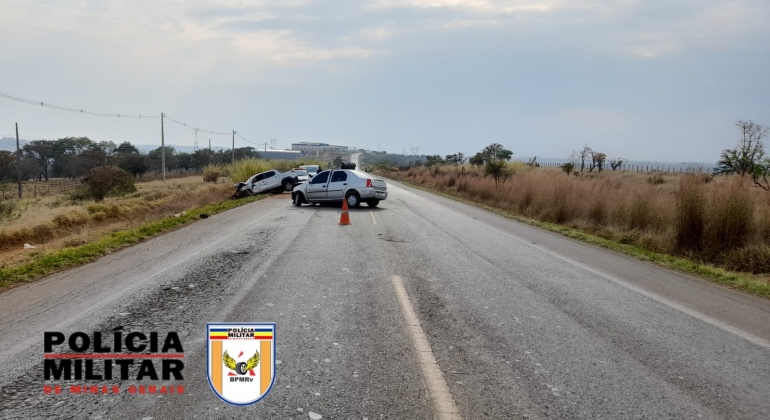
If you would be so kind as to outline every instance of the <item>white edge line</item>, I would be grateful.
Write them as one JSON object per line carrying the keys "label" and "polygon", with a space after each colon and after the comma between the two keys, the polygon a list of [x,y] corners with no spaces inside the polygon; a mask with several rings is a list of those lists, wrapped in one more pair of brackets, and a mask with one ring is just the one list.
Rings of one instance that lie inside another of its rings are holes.
{"label": "white edge line", "polygon": [[461,420],[462,418],[457,408],[425,334],[420,325],[419,320],[412,306],[400,276],[392,276],[392,282],[401,307],[401,311],[407,326],[410,338],[428,395],[433,407],[435,420]]}
{"label": "white edge line", "polygon": [[663,297],[593,268],[525,240],[514,235],[496,228],[471,217],[465,216],[470,220],[509,236],[529,246],[540,250],[555,257],[584,269],[631,290],[672,308],[731,333],[752,343],[765,348],[770,348],[770,342],[733,326]]}
{"label": "white edge line", "polygon": [[369,211],[370,216],[373,224],[375,225],[377,224],[377,220],[375,218],[373,211]]}

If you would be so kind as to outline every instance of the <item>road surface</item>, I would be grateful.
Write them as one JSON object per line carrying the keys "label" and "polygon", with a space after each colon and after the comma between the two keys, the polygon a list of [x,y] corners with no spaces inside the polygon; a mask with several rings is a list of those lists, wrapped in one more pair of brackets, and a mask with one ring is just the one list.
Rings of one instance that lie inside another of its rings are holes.
{"label": "road surface", "polygon": [[[54,418],[177,419],[181,418],[414,419],[448,418],[765,419],[770,418],[770,305],[766,301],[520,224],[469,206],[390,182],[388,199],[376,209],[351,209],[352,226],[338,226],[339,207],[292,207],[288,193],[234,209],[105,257],[99,261],[0,293],[0,418]],[[177,331],[185,347],[184,394],[171,396],[127,395],[44,395],[42,373],[43,331]],[[277,371],[275,386],[263,401],[248,407],[228,406],[215,396],[207,383],[205,324],[211,321],[276,321]]]}

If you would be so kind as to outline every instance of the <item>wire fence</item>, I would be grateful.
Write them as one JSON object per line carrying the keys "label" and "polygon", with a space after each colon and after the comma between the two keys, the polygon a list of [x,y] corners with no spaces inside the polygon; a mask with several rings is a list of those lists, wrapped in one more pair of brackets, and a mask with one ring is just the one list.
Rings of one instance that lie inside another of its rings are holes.
{"label": "wire fence", "polygon": [[[715,167],[691,164],[685,166],[683,165],[669,165],[629,164],[624,164],[614,170],[608,165],[603,166],[602,171],[618,171],[627,172],[650,173],[656,172],[660,173],[669,174],[696,173],[714,174]],[[540,167],[555,168],[562,168],[565,162],[536,162]],[[575,165],[574,170],[580,171],[579,166]]]}

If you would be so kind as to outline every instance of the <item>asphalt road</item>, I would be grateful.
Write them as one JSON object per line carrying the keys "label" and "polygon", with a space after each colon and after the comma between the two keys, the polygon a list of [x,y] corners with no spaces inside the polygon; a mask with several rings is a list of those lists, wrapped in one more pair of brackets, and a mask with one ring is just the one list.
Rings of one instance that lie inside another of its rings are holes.
{"label": "asphalt road", "polygon": [[[548,233],[457,202],[389,182],[389,198],[376,209],[351,209],[352,226],[338,226],[339,207],[291,206],[289,194],[266,199],[218,215],[106,257],[94,263],[0,293],[0,418],[86,418],[167,419],[194,418],[431,419],[448,396],[462,418],[753,419],[770,419],[770,304],[766,301]],[[185,346],[184,395],[43,395],[42,342],[43,331],[116,331],[177,331]],[[228,406],[213,394],[206,379],[205,324],[212,321],[274,321],[277,325],[277,374],[274,388],[263,401],[248,407]],[[418,333],[430,349],[420,351]],[[442,383],[448,394],[434,392]],[[432,356],[436,372],[426,367]]]}

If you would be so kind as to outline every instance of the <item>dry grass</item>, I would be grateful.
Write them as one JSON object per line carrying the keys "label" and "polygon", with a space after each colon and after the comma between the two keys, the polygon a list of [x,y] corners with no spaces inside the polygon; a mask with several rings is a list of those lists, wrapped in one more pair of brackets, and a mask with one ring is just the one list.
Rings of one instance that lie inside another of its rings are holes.
{"label": "dry grass", "polygon": [[[3,201],[7,203],[14,203],[14,209],[9,216],[0,219],[0,260],[4,266],[15,265],[27,261],[37,252],[81,245],[92,242],[108,233],[137,226],[195,208],[223,202],[232,196],[232,184],[229,179],[220,179],[218,183],[204,183],[199,175],[165,181],[150,181],[136,184],[137,191],[129,196],[107,198],[102,202],[70,200],[68,191],[72,191],[52,182],[56,187],[49,193],[38,193],[37,197],[28,196],[20,201]],[[25,243],[35,245],[38,249],[28,250],[22,249]]]}
{"label": "dry grass", "polygon": [[653,252],[678,256],[735,270],[765,274],[770,273],[770,194],[749,186],[748,181],[737,177],[721,177],[706,180],[702,175],[652,174],[613,172],[594,173],[568,177],[558,168],[531,168],[518,163],[512,166],[516,173],[511,180],[496,188],[492,178],[483,176],[483,170],[470,167],[411,168],[407,171],[387,173],[390,177],[445,192],[480,204],[541,221],[562,225],[623,244],[638,246]]}
{"label": "dry grass", "polygon": [[322,162],[310,159],[301,161],[299,160],[277,160],[255,159],[244,159],[227,166],[226,170],[231,178],[235,182],[243,182],[253,175],[273,169],[283,172],[288,171],[301,165],[310,165],[312,164],[322,166]]}

